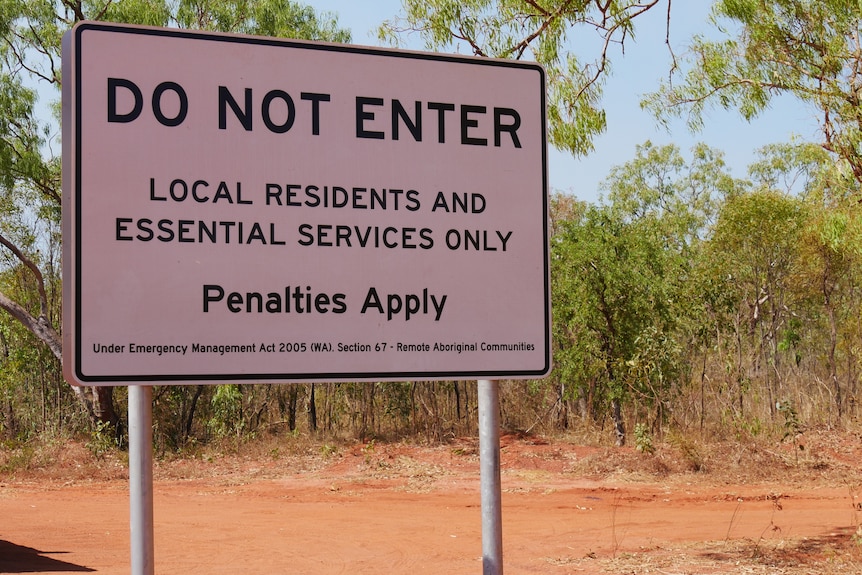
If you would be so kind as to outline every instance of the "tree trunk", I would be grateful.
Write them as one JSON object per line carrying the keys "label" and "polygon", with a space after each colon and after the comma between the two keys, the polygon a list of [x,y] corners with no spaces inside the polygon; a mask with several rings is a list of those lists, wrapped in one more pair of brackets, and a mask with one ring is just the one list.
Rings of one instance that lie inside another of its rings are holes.
{"label": "tree trunk", "polygon": [[315,395],[315,385],[316,384],[312,383],[310,388],[308,404],[308,409],[309,429],[312,433],[316,433],[318,426],[316,406]]}
{"label": "tree trunk", "polygon": [[184,429],[183,441],[187,441],[191,434],[194,415],[196,411],[196,405],[204,390],[204,385],[197,385],[194,396],[193,396],[185,424]]}
{"label": "tree trunk", "polygon": [[612,417],[614,425],[615,443],[617,447],[621,447],[625,445],[626,437],[625,425],[621,413],[621,401],[615,397],[612,401]]}
{"label": "tree trunk", "polygon": [[836,351],[838,338],[837,331],[838,333],[835,308],[832,304],[831,295],[832,290],[828,286],[829,284],[824,280],[823,292],[824,294],[824,304],[826,308],[829,326],[829,344],[828,359],[829,375],[833,390],[836,410],[837,412],[837,421],[841,419],[843,415],[843,400],[841,387],[837,371],[837,366]]}
{"label": "tree trunk", "polygon": [[[62,345],[62,339],[44,314],[37,317],[32,315],[23,307],[0,292],[0,309],[4,310],[11,315],[48,346],[54,356],[62,364],[63,360]],[[83,409],[88,415],[92,423],[107,423],[117,427],[119,420],[113,404],[113,387],[108,386],[90,387],[71,386]],[[41,280],[41,275],[36,276]]]}
{"label": "tree trunk", "polygon": [[454,380],[453,387],[455,396],[456,410],[456,421],[459,425],[461,421],[461,415],[462,411],[461,404],[461,399],[458,386],[458,382]]}
{"label": "tree trunk", "polygon": [[109,423],[116,426],[119,422],[119,418],[115,409],[113,401],[113,386],[100,386],[93,388],[94,396],[94,414],[97,421],[104,423]]}
{"label": "tree trunk", "polygon": [[296,426],[297,406],[298,400],[298,385],[290,385],[288,392],[287,417],[289,429],[291,432],[295,432]]}

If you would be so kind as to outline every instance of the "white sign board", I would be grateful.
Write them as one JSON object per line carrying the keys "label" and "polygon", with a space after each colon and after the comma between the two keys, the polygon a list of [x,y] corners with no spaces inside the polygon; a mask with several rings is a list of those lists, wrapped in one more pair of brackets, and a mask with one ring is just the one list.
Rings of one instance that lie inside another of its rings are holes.
{"label": "white sign board", "polygon": [[284,40],[83,22],[65,36],[63,58],[64,362],[67,379],[79,385],[163,383],[518,378],[541,377],[551,369],[544,71],[527,63]]}

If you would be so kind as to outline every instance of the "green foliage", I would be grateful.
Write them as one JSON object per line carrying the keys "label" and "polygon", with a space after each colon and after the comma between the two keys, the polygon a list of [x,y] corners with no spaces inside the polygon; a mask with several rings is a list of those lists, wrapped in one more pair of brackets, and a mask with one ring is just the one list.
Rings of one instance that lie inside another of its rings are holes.
{"label": "green foliage", "polygon": [[689,164],[674,146],[657,147],[648,142],[638,147],[636,159],[614,169],[607,181],[609,205],[590,206],[570,221],[560,223],[552,243],[552,282],[554,293],[554,336],[558,349],[555,362],[558,378],[572,382],[583,396],[589,396],[594,410],[615,400],[653,409],[659,422],[665,415],[665,409],[687,373],[683,342],[690,337],[684,329],[700,320],[695,317],[702,294],[691,289],[692,271],[710,226],[715,219],[722,197],[737,197],[745,186],[729,177],[718,153],[703,146],[695,147]]}
{"label": "green foliage", "polygon": [[795,141],[783,143],[775,143],[766,146],[759,151],[754,162],[748,166],[748,173],[758,188],[774,190],[809,198],[822,197],[823,192],[831,188],[837,192],[839,187],[844,192],[852,192],[855,186],[852,179],[844,177],[835,169],[835,165],[827,151],[815,144]]}
{"label": "green foliage", "polygon": [[[797,198],[776,191],[761,189],[729,199],[724,205],[704,255],[708,264],[704,270],[727,306],[712,310],[714,320],[727,335],[722,351],[727,354],[727,361],[731,365],[729,387],[735,388],[737,416],[742,416],[749,393],[745,387],[748,381],[762,382],[765,400],[773,407],[786,374],[782,369],[784,355],[779,345],[786,326],[802,303],[794,281],[799,259],[799,239],[808,215],[803,202]],[[764,371],[761,366],[774,366]]]}
{"label": "green foliage", "polygon": [[219,436],[240,435],[245,427],[245,421],[243,415],[243,397],[239,385],[234,384],[218,385],[212,399],[213,414],[208,423],[210,429]]}
{"label": "green foliage", "polygon": [[716,40],[699,37],[693,39],[687,60],[681,62],[685,75],[682,82],[669,80],[659,91],[650,95],[642,104],[662,119],[687,114],[691,128],[697,129],[702,125],[709,105],[736,110],[747,120],[753,120],[768,106],[773,97],[786,94],[808,104],[812,112],[821,117],[822,137],[820,145],[849,167],[856,180],[862,182],[862,161],[858,153],[862,139],[862,111],[858,73],[862,59],[859,30],[862,25],[862,13],[856,0],[720,0],[714,4],[712,18],[715,29],[725,38]]}
{"label": "green foliage", "polygon": [[641,453],[648,454],[655,454],[655,448],[649,428],[649,426],[643,423],[637,423],[634,428],[635,444],[636,450]]}
{"label": "green foliage", "polygon": [[[699,414],[701,429],[709,420],[755,436],[774,432],[772,421],[780,413],[776,398],[790,387],[810,405],[806,413],[827,421],[832,401],[839,419],[847,408],[849,395],[858,395],[859,345],[860,317],[858,207],[845,190],[854,183],[820,150],[804,145],[770,146],[761,151],[751,168],[752,181],[735,180],[726,173],[720,154],[698,145],[686,161],[674,146],[658,147],[646,142],[631,162],[614,168],[606,184],[609,204],[569,211],[566,219],[553,216],[552,283],[554,294],[555,379],[570,401],[581,402],[596,421],[613,414],[612,403],[620,400],[629,418],[650,417],[656,426],[671,418],[678,423]],[[684,403],[697,397],[699,405]]]}
{"label": "green foliage", "polygon": [[781,441],[791,439],[801,450],[802,446],[798,444],[797,438],[802,432],[802,425],[797,411],[791,402],[786,400],[777,402],[777,410],[784,418],[784,433]]}
{"label": "green foliage", "polygon": [[626,364],[627,370],[626,376],[631,393],[643,403],[649,405],[657,403],[670,403],[672,396],[674,383],[679,381],[683,364],[682,350],[674,337],[660,331],[654,326],[650,325],[643,329],[636,339],[635,343],[636,349]]}
{"label": "green foliage", "polygon": [[[661,4],[657,1],[609,0],[605,2],[566,1],[524,2],[520,0],[405,0],[403,4],[405,16],[386,22],[380,29],[380,37],[397,44],[402,34],[419,33],[429,50],[460,51],[487,57],[534,60],[546,68],[548,80],[548,119],[550,144],[581,156],[593,150],[593,139],[606,128],[606,117],[601,105],[605,75],[611,71],[612,47],[622,50],[635,33],[635,20]],[[571,41],[587,34],[594,34],[593,58],[581,59],[571,47]]]}
{"label": "green foliage", "polygon": [[[574,223],[555,239],[552,249],[552,266],[555,290],[554,312],[559,340],[563,377],[570,377],[582,390],[589,389],[593,378],[601,383],[594,401],[620,400],[627,397],[637,377],[635,368],[628,361],[636,357],[645,341],[638,338],[652,325],[669,326],[673,321],[673,301],[668,290],[673,280],[673,271],[655,222],[649,219],[626,223],[620,220],[610,209],[590,208],[579,222]],[[657,379],[668,385],[671,378],[664,380],[658,374]],[[648,393],[656,390],[647,386]]]}
{"label": "green foliage", "polygon": [[318,13],[312,7],[300,4],[292,0],[180,0],[174,17],[179,27],[277,37],[286,37],[302,39],[346,43],[351,41],[349,30],[339,28],[335,16],[328,13]]}
{"label": "green foliage", "polygon": [[119,447],[116,438],[116,428],[108,422],[98,422],[90,433],[90,437],[86,444],[87,448],[94,457],[101,459],[106,455]]}

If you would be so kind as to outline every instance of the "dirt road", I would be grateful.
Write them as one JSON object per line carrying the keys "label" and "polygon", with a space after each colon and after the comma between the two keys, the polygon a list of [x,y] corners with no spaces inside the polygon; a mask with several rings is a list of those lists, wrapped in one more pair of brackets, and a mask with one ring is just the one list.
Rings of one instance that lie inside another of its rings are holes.
{"label": "dirt road", "polygon": [[[154,494],[156,573],[162,574],[387,574],[432,575],[482,572],[478,458],[470,442],[461,445],[431,448],[396,445],[356,445],[319,457],[267,456],[160,462],[157,467]],[[622,459],[633,463],[616,472],[592,473],[621,452],[509,439],[503,449],[504,572],[508,574],[753,573],[785,574],[862,573],[861,488],[850,475],[832,467],[832,473],[798,467],[788,481],[728,482],[728,477],[691,472],[657,472],[646,456],[627,451]],[[0,573],[129,573],[128,483],[122,476],[92,479],[70,469],[67,479],[53,473],[0,478]]]}

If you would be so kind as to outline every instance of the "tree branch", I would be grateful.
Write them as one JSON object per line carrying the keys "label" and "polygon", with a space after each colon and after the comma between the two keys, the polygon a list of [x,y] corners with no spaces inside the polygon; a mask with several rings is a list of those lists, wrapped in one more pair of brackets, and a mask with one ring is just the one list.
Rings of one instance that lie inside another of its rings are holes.
{"label": "tree branch", "polygon": [[534,2],[527,3],[539,10],[546,18],[539,28],[516,45],[512,47],[503,54],[503,57],[517,52],[516,59],[520,59],[523,55],[530,43],[543,33],[556,19],[560,18],[562,13],[568,8],[572,0],[568,0],[559,6],[556,12],[552,14],[541,8]]}
{"label": "tree branch", "polygon": [[534,0],[525,0],[526,3],[534,8],[542,15],[547,17],[551,13],[546,9],[542,7]]}
{"label": "tree branch", "polygon": [[453,37],[466,42],[470,45],[473,50],[475,56],[487,57],[487,55],[482,49],[475,41],[472,37],[467,36],[463,29],[464,28],[459,28],[460,35],[450,31],[450,33]]}
{"label": "tree branch", "polygon": [[24,264],[33,274],[37,280],[40,303],[40,318],[47,322],[48,310],[48,302],[45,287],[44,278],[37,265],[10,241],[0,233],[0,244],[10,250],[16,258]]}
{"label": "tree branch", "polygon": [[46,344],[57,359],[62,363],[62,341],[59,335],[51,325],[46,316],[35,317],[25,309],[0,291],[0,308],[6,311],[33,333],[42,341]]}
{"label": "tree branch", "polygon": [[78,0],[63,0],[63,4],[73,12],[75,21],[81,21],[85,19],[82,8],[82,3]]}

